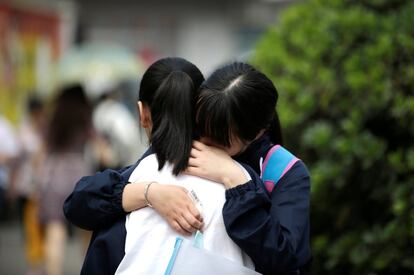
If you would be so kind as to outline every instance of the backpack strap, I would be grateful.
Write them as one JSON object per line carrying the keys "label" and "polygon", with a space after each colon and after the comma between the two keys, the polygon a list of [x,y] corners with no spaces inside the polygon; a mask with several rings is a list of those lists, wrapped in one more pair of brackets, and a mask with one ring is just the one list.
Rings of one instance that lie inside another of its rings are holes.
{"label": "backpack strap", "polygon": [[262,172],[261,177],[264,183],[266,189],[270,194],[278,182],[292,167],[299,159],[297,158],[287,150],[283,147],[279,145],[274,145],[267,154],[262,166]]}

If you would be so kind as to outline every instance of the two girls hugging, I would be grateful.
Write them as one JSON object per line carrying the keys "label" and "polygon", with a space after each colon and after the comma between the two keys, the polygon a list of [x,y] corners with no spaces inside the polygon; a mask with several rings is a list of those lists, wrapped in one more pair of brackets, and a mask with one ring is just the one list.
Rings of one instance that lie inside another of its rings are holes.
{"label": "two girls hugging", "polygon": [[[181,58],[164,58],[153,63],[143,75],[138,96],[139,122],[148,135],[150,146],[146,153],[134,164],[117,171],[109,169],[80,179],[71,195],[65,200],[64,213],[68,220],[79,227],[94,231],[82,269],[81,274],[163,274],[171,256],[176,236],[180,235],[190,240],[194,238],[194,231],[203,231],[205,249],[263,274],[306,274],[311,257],[309,238],[310,177],[304,163],[296,158],[272,188],[268,188],[262,179],[264,166],[279,165],[265,162],[270,150],[282,144],[282,134],[276,110],[278,94],[274,85],[265,75],[250,65],[243,63],[228,64],[212,73],[206,80],[195,65]],[[188,194],[189,190],[196,195],[203,207],[197,207]]]}

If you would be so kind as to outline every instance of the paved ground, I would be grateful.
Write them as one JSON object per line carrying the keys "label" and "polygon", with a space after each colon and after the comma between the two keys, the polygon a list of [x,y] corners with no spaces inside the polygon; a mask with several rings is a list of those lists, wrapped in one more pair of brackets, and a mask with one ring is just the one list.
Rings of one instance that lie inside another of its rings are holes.
{"label": "paved ground", "polygon": [[[0,222],[0,275],[25,275],[27,266],[24,253],[22,234],[21,230],[17,221]],[[79,274],[81,265],[83,260],[81,245],[80,241],[75,238],[69,239],[69,241],[66,250],[64,265],[64,275]]]}

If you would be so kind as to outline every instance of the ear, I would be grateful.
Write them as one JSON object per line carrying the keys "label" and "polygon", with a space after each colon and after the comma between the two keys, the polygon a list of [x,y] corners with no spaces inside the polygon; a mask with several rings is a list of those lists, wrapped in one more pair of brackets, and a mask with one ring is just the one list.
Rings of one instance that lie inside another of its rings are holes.
{"label": "ear", "polygon": [[146,129],[151,127],[152,123],[150,110],[149,107],[144,104],[140,101],[138,101],[137,104],[138,109],[139,113],[141,127],[146,128]]}

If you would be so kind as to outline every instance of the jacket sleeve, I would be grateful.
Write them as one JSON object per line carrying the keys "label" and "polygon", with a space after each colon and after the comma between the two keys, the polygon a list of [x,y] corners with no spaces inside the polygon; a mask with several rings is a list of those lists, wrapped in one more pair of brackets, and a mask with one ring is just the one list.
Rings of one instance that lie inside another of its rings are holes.
{"label": "jacket sleeve", "polygon": [[244,252],[250,256],[254,263],[257,271],[266,274],[281,274],[298,269],[310,260],[309,229],[310,178],[304,163],[299,160],[278,183],[270,195],[266,191],[261,180],[257,175],[249,182],[226,191],[226,202],[223,209],[223,216],[227,232],[232,239]]}
{"label": "jacket sleeve", "polygon": [[95,175],[82,177],[77,183],[72,193],[67,198],[64,203],[63,210],[66,217],[70,222],[79,227],[88,230],[96,230],[112,224],[120,217],[126,214],[122,207],[122,193],[124,188],[127,183],[127,179],[121,173],[132,166],[130,166],[117,171],[109,169],[96,173]]}

